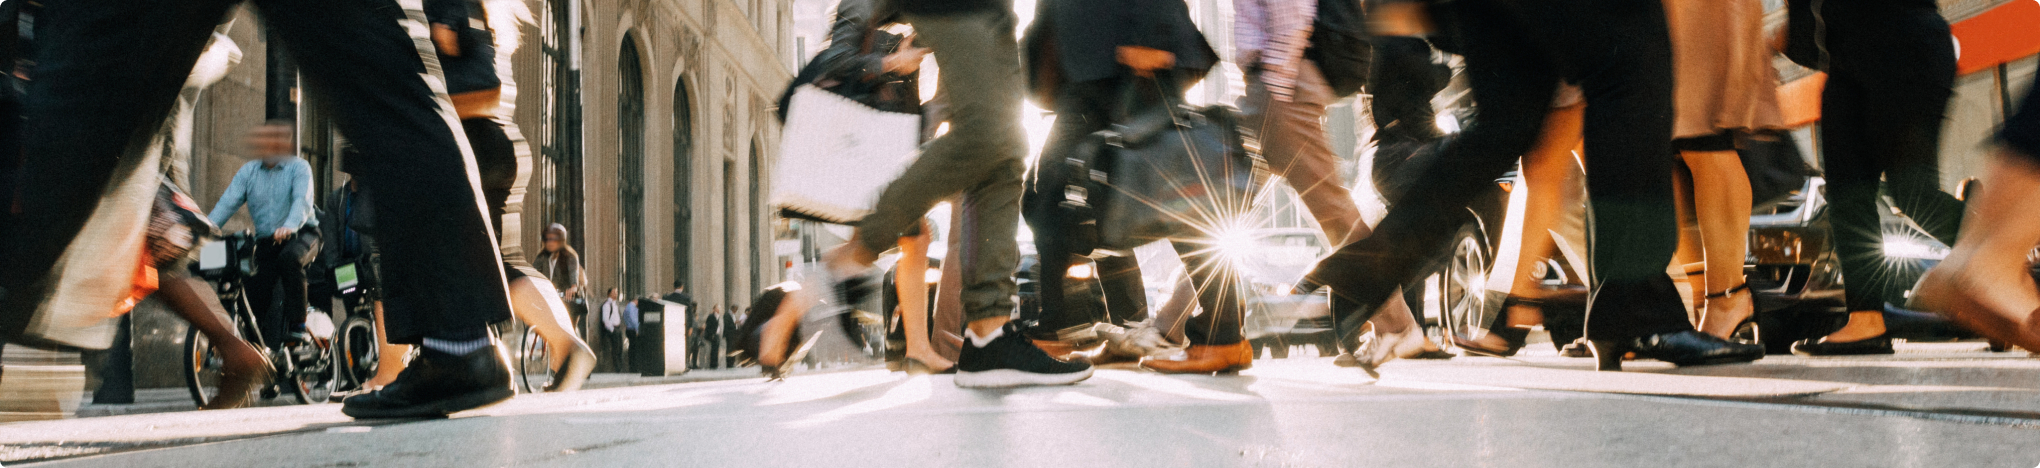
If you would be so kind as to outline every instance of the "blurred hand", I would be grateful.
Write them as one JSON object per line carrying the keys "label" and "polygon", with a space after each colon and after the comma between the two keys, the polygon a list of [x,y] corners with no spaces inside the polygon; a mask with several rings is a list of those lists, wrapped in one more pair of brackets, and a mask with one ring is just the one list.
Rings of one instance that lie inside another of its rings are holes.
{"label": "blurred hand", "polygon": [[273,240],[280,243],[287,240],[295,234],[294,230],[287,228],[278,228],[273,233]]}
{"label": "blurred hand", "polygon": [[1376,35],[1387,36],[1421,36],[1429,33],[1435,29],[1422,2],[1390,2],[1375,7],[1369,11],[1370,28]]}
{"label": "blurred hand", "polygon": [[904,40],[897,51],[884,57],[883,64],[884,71],[888,73],[901,74],[916,72],[920,63],[929,52],[926,48],[917,47],[913,45],[913,36]]}
{"label": "blurred hand", "polygon": [[1153,71],[1168,68],[1174,65],[1174,54],[1161,50],[1138,46],[1118,46],[1117,51],[1118,62],[1134,70],[1140,77],[1152,77]]}

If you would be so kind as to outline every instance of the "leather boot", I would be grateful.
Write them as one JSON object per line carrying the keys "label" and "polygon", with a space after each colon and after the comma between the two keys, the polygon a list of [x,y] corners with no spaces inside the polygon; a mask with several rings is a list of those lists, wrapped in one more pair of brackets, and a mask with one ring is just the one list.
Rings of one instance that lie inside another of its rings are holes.
{"label": "leather boot", "polygon": [[1252,367],[1253,351],[1249,343],[1242,341],[1237,343],[1225,345],[1192,345],[1186,350],[1187,357],[1182,360],[1149,359],[1143,362],[1142,366],[1162,373],[1187,373],[1204,374],[1241,371]]}

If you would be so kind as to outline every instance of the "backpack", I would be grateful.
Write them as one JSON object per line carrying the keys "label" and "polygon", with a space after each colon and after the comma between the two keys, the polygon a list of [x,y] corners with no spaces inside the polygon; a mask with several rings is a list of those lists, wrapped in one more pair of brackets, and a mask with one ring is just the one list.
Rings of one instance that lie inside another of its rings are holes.
{"label": "backpack", "polygon": [[1366,26],[1366,17],[1359,0],[1319,0],[1308,46],[1303,56],[1317,64],[1336,98],[1356,94],[1367,84],[1372,62],[1372,48]]}

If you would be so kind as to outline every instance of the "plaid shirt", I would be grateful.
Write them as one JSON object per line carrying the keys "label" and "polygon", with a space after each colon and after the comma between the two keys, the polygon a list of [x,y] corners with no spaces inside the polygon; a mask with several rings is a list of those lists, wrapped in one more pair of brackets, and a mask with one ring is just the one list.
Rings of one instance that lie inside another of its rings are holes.
{"label": "plaid shirt", "polygon": [[1316,0],[1234,0],[1235,12],[1234,26],[1236,54],[1258,50],[1260,71],[1259,78],[1277,100],[1288,102],[1293,95],[1304,51],[1308,46],[1316,11]]}

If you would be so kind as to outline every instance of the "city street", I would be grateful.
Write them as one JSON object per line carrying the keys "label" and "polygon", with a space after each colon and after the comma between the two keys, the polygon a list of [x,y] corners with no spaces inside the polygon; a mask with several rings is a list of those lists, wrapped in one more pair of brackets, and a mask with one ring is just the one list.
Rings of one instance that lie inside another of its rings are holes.
{"label": "city street", "polygon": [[1463,357],[1445,362],[1398,361],[1383,368],[1383,380],[1330,365],[1327,358],[1264,360],[1239,376],[1172,376],[1111,368],[1076,386],[989,391],[959,390],[947,376],[916,376],[867,369],[797,375],[784,383],[751,379],[599,389],[564,394],[524,395],[504,404],[442,420],[350,421],[332,405],[133,415],[0,425],[0,463],[63,466],[1487,466],[1530,467],[1731,466],[2036,466],[2040,461],[2040,364],[2022,353],[1985,353],[1980,343],[1906,344],[1899,355],[1844,358],[1773,356],[1753,365],[1677,369],[1655,362],[1633,362],[1626,373],[1591,373],[1591,360],[1555,357],[1547,346],[1519,359]]}

